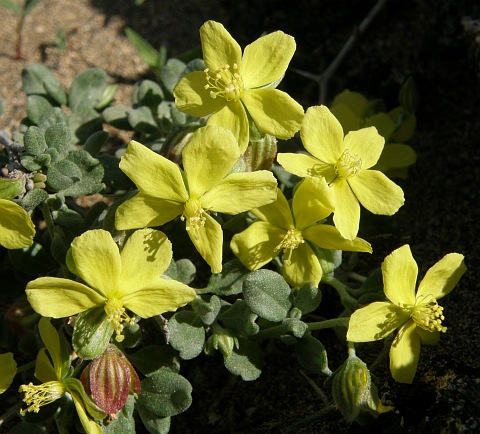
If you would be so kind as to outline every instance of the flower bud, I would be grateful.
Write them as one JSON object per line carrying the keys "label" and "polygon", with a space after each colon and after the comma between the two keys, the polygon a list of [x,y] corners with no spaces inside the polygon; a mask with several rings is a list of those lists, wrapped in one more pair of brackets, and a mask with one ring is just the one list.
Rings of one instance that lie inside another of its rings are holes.
{"label": "flower bud", "polygon": [[250,138],[249,144],[244,154],[244,158],[246,166],[246,171],[270,170],[277,153],[277,141],[276,137],[266,134],[264,134],[261,138],[255,139]]}
{"label": "flower bud", "polygon": [[348,423],[355,421],[361,425],[365,425],[369,423],[373,417],[377,418],[379,414],[392,410],[393,407],[383,405],[379,399],[377,390],[375,386],[371,381],[370,373],[365,363],[355,355],[351,355],[337,371],[334,375],[332,386],[332,394],[337,407],[340,411]]}
{"label": "flower bud", "polygon": [[122,352],[114,345],[109,345],[105,351],[88,365],[82,373],[80,379],[87,393],[90,392],[93,399],[100,409],[109,414],[114,414],[124,406],[130,392],[140,394],[140,380],[134,368]]}

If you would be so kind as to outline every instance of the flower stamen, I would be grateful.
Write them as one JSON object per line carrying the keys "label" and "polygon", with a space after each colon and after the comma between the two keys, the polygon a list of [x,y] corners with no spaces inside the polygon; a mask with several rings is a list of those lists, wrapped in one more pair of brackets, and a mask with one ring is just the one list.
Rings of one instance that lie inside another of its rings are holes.
{"label": "flower stamen", "polygon": [[360,171],[362,164],[362,160],[358,155],[350,153],[350,152],[347,148],[342,154],[338,160],[334,167],[336,173],[339,177],[343,179],[347,179],[352,177],[356,175]]}
{"label": "flower stamen", "polygon": [[124,327],[123,323],[128,323],[131,325],[135,325],[135,319],[128,316],[124,307],[121,301],[117,299],[110,299],[106,301],[105,307],[105,311],[107,314],[107,321],[111,322],[114,328],[116,334],[115,339],[118,342],[122,342],[124,339],[123,331]]}
{"label": "flower stamen", "polygon": [[204,70],[206,77],[207,84],[203,87],[207,90],[210,89],[210,96],[213,100],[218,96],[222,97],[229,101],[238,99],[244,90],[244,86],[242,77],[238,72],[238,66],[235,62],[232,68],[227,64],[223,67],[213,71],[208,68]]}
{"label": "flower stamen", "polygon": [[416,306],[413,309],[411,316],[416,325],[427,331],[432,332],[439,331],[444,332],[448,329],[441,325],[443,320],[445,319],[443,313],[443,307],[439,306],[436,300],[430,296],[426,296],[422,302],[417,302]]}
{"label": "flower stamen", "polygon": [[275,251],[283,250],[284,252],[288,251],[287,257],[284,260],[285,264],[289,265],[291,262],[291,257],[293,250],[297,248],[301,244],[305,242],[300,231],[294,228],[290,228],[287,232],[280,243],[275,247]]}
{"label": "flower stamen", "polygon": [[[186,202],[184,209],[184,212],[181,217],[182,221],[186,220],[186,230],[196,232],[200,229],[204,227],[206,222],[205,211],[201,206],[201,203],[197,200],[191,199]],[[194,237],[198,237],[198,235],[194,233]]]}
{"label": "flower stamen", "polygon": [[23,401],[29,406],[25,409],[19,411],[23,416],[28,412],[33,412],[38,413],[41,407],[61,398],[65,393],[65,387],[62,382],[56,381],[51,381],[38,385],[34,385],[31,382],[27,385],[20,385],[19,392],[25,393]]}

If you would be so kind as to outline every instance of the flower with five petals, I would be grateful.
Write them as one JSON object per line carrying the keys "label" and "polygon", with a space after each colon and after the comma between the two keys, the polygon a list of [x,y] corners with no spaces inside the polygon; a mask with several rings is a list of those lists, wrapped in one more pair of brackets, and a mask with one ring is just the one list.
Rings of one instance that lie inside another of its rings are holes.
{"label": "flower with five petals", "polygon": [[103,306],[106,314],[107,321],[111,322],[115,331],[117,341],[122,341],[123,322],[134,322],[127,313],[127,309],[142,318],[148,318],[169,311],[174,311],[194,299],[197,293],[187,285],[171,279],[162,278],[162,274],[170,264],[172,257],[171,243],[162,232],[150,229],[136,231],[127,240],[121,252],[108,231],[99,229],[87,231],[73,240],[67,259],[67,265],[70,271],[82,279],[83,283],[64,278],[50,277],[40,277],[28,283],[26,291],[28,299],[34,310],[43,316],[57,318],[72,316],[98,306]]}
{"label": "flower with five petals", "polygon": [[246,267],[251,270],[257,270],[283,252],[283,274],[285,279],[289,284],[298,289],[305,283],[312,282],[317,286],[322,277],[322,268],[312,245],[325,249],[335,249],[355,251],[371,252],[371,245],[363,239],[345,240],[334,226],[322,224],[322,220],[329,216],[333,209],[331,198],[331,193],[326,182],[323,178],[307,178],[299,185],[294,194],[291,208],[282,192],[278,190],[277,200],[270,204],[251,211],[259,219],[244,231],[234,236],[231,242],[231,249]]}
{"label": "flower with five petals", "polygon": [[287,171],[300,177],[317,176],[324,177],[332,190],[334,206],[334,223],[343,237],[351,240],[355,238],[358,232],[360,217],[360,203],[372,213],[392,215],[404,204],[404,196],[401,188],[379,171],[369,169],[377,163],[384,146],[384,140],[374,127],[349,132],[344,138],[342,126],[326,106],[315,106],[308,109],[301,127],[300,135],[305,148],[311,155],[287,153],[278,153],[277,160]]}
{"label": "flower with five petals", "polygon": [[259,131],[283,139],[291,138],[299,129],[304,113],[303,108],[287,94],[272,87],[282,79],[295,50],[296,46],[294,38],[279,31],[274,32],[260,38],[246,47],[243,54],[238,44],[221,24],[214,21],[208,21],[199,29],[206,69],[189,73],[179,81],[174,90],[175,101],[178,109],[190,115],[200,117],[210,115],[207,124],[222,126],[231,129],[237,138],[241,153],[246,150],[249,140],[249,116],[253,120]]}
{"label": "flower with five petals", "polygon": [[394,379],[399,382],[406,383],[412,383],[418,364],[421,344],[434,344],[438,342],[440,337],[440,332],[445,332],[446,328],[441,324],[444,319],[442,307],[438,305],[437,300],[448,294],[456,285],[466,269],[463,255],[456,253],[449,253],[428,270],[415,293],[418,268],[408,245],[404,245],[386,257],[382,265],[384,291],[388,301],[372,303],[355,311],[350,318],[347,336],[347,340],[353,342],[367,342],[383,339],[395,330],[399,329],[390,350],[390,370]]}
{"label": "flower with five petals", "polygon": [[235,215],[272,202],[276,197],[276,181],[272,173],[264,170],[242,173],[229,173],[240,156],[237,141],[230,130],[213,125],[199,129],[182,152],[183,172],[177,164],[155,153],[139,143],[131,141],[120,163],[120,167],[133,181],[141,192],[119,206],[116,212],[116,228],[122,230],[150,226],[160,226],[179,216],[186,222],[186,229],[190,238],[198,251],[210,266],[213,273],[219,273],[222,269],[222,257],[223,235],[221,226],[208,212],[216,212]]}

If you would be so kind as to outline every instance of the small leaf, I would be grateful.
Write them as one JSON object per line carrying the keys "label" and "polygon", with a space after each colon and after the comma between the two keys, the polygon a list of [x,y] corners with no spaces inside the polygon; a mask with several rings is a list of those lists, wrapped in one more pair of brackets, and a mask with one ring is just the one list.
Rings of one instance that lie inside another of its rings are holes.
{"label": "small leaf", "polygon": [[139,405],[149,412],[152,417],[163,418],[176,415],[186,410],[190,407],[192,400],[191,394],[192,390],[192,386],[184,377],[165,368],[161,368],[159,371],[141,381],[141,393],[137,400],[137,405]]}
{"label": "small leaf", "polygon": [[132,108],[125,106],[114,106],[106,108],[102,113],[102,115],[104,122],[119,129],[127,130],[133,130],[128,120],[129,113]]}
{"label": "small leaf", "polygon": [[160,75],[162,82],[167,90],[172,94],[174,88],[178,82],[182,73],[186,69],[186,64],[178,59],[172,58],[167,61],[165,65],[161,70]]}
{"label": "small leaf", "polygon": [[103,95],[107,85],[106,79],[107,75],[105,71],[99,68],[91,68],[75,77],[69,90],[68,97],[68,103],[73,112],[81,108],[89,108],[93,109],[97,107],[102,100]]}
{"label": "small leaf", "polygon": [[21,193],[23,189],[23,182],[19,180],[0,178],[0,199],[13,199]]}
{"label": "small leaf", "polygon": [[68,119],[66,115],[61,108],[57,107],[53,107],[48,110],[42,115],[38,124],[38,127],[44,131],[50,127],[57,124],[68,125]]}
{"label": "small leaf", "polygon": [[24,144],[26,151],[30,154],[34,155],[38,155],[42,153],[47,149],[47,145],[44,134],[37,126],[33,126],[28,128],[24,135]]}
{"label": "small leaf", "polygon": [[22,70],[22,90],[28,95],[36,94],[38,95],[49,96],[55,100],[58,104],[66,104],[66,93],[59,81],[48,68],[41,64],[31,64]]}
{"label": "small leaf", "polygon": [[176,261],[177,274],[176,280],[187,285],[191,283],[195,277],[196,273],[196,268],[194,264],[187,258],[181,259]]}
{"label": "small leaf", "polygon": [[294,307],[298,308],[302,313],[302,314],[306,314],[312,312],[317,309],[321,302],[322,296],[321,290],[312,283],[305,283],[299,290],[296,294],[294,301]]}
{"label": "small leaf", "polygon": [[85,106],[79,106],[72,113],[68,119],[68,123],[71,130],[75,137],[77,142],[83,143],[94,133],[103,129],[102,120],[93,108]]}
{"label": "small leaf", "polygon": [[126,403],[120,411],[115,414],[115,418],[111,419],[108,424],[102,426],[102,432],[105,434],[130,433],[135,433],[135,420],[133,416],[133,412],[135,407],[135,399],[133,395],[129,395],[127,399]]}
{"label": "small leaf", "polygon": [[188,360],[195,358],[202,352],[205,341],[205,332],[203,326],[193,311],[179,311],[169,319],[169,327],[170,335],[169,342],[172,347],[179,351],[181,359]]}
{"label": "small leaf", "polygon": [[249,271],[237,258],[224,264],[223,267],[222,272],[217,274],[213,274],[210,279],[207,286],[208,292],[222,296],[235,295],[241,293],[244,280],[249,273]]}
{"label": "small leaf", "polygon": [[134,130],[146,134],[150,134],[154,133],[158,130],[158,126],[153,115],[151,111],[148,107],[144,106],[139,107],[129,111],[128,121]]}
{"label": "small leaf", "polygon": [[146,106],[153,111],[155,111],[159,104],[163,101],[164,97],[163,91],[160,85],[150,80],[142,80],[135,84],[132,90],[132,100],[135,106]]}
{"label": "small leaf", "polygon": [[327,353],[322,343],[311,335],[307,335],[301,339],[298,339],[295,345],[295,349],[298,361],[303,368],[310,372],[317,374],[331,375],[331,371],[328,366]]}
{"label": "small leaf", "polygon": [[180,369],[180,365],[177,353],[171,346],[150,345],[143,348],[133,354],[129,354],[128,358],[130,361],[140,373],[146,376],[150,376],[155,372],[164,367],[178,373]]}
{"label": "small leaf", "polygon": [[125,30],[127,37],[132,44],[136,50],[141,59],[151,68],[156,68],[158,64],[159,52],[155,48],[136,32],[132,29],[127,27]]}
{"label": "small leaf", "polygon": [[285,319],[291,307],[290,297],[291,291],[290,287],[280,275],[270,270],[262,269],[251,272],[246,278],[243,285],[243,289],[245,300],[253,312],[261,317],[270,321],[279,322]]}
{"label": "small leaf", "polygon": [[219,321],[230,331],[236,336],[251,336],[259,332],[259,327],[255,322],[258,317],[259,316],[253,313],[247,303],[243,300],[236,300],[234,304],[223,312],[219,317]]}
{"label": "small leaf", "polygon": [[92,308],[79,314],[76,320],[72,338],[72,344],[77,354],[81,357],[87,359],[93,359],[103,353],[107,347],[114,330],[112,323],[106,319],[106,314],[103,306]]}
{"label": "small leaf", "polygon": [[27,95],[27,113],[28,117],[33,123],[38,125],[43,115],[47,112],[53,107],[51,103],[44,97],[39,95]]}
{"label": "small leaf", "polygon": [[28,191],[26,195],[25,195],[20,202],[21,206],[27,210],[27,211],[32,210],[35,208],[47,199],[48,199],[48,193],[44,190],[35,188],[35,189]]}
{"label": "small leaf", "polygon": [[308,328],[307,324],[300,320],[296,318],[285,318],[282,323],[288,332],[292,333],[293,336],[297,338],[302,338],[305,334],[307,332]]}
{"label": "small leaf", "polygon": [[230,356],[224,358],[225,367],[233,374],[241,376],[243,381],[251,381],[255,380],[260,376],[263,363],[263,355],[259,346],[254,342],[244,339],[238,339],[239,348],[234,348]]}
{"label": "small leaf", "polygon": [[192,307],[194,311],[201,321],[206,325],[211,325],[215,320],[220,310],[221,306],[221,299],[215,295],[212,295],[209,300],[205,298],[209,296],[199,297],[192,302]]}
{"label": "small leaf", "polygon": [[107,132],[102,130],[103,131],[98,131],[89,136],[84,145],[84,150],[89,153],[92,157],[96,157],[100,151],[103,145],[108,141],[109,135]]}
{"label": "small leaf", "polygon": [[59,155],[65,155],[72,149],[71,144],[72,139],[70,129],[66,126],[61,124],[53,125],[46,129],[45,134],[45,140],[49,148],[53,148],[57,151]]}

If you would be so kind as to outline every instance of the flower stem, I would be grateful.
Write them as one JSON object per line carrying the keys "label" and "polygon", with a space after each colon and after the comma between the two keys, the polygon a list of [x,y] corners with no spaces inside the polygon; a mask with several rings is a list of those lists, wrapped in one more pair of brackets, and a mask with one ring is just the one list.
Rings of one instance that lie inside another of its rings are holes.
{"label": "flower stem", "polygon": [[357,300],[349,294],[349,290],[352,290],[348,286],[336,278],[332,276],[325,276],[325,274],[322,278],[322,282],[323,282],[331,286],[336,290],[340,297],[341,304],[347,309],[352,309],[357,305]]}

